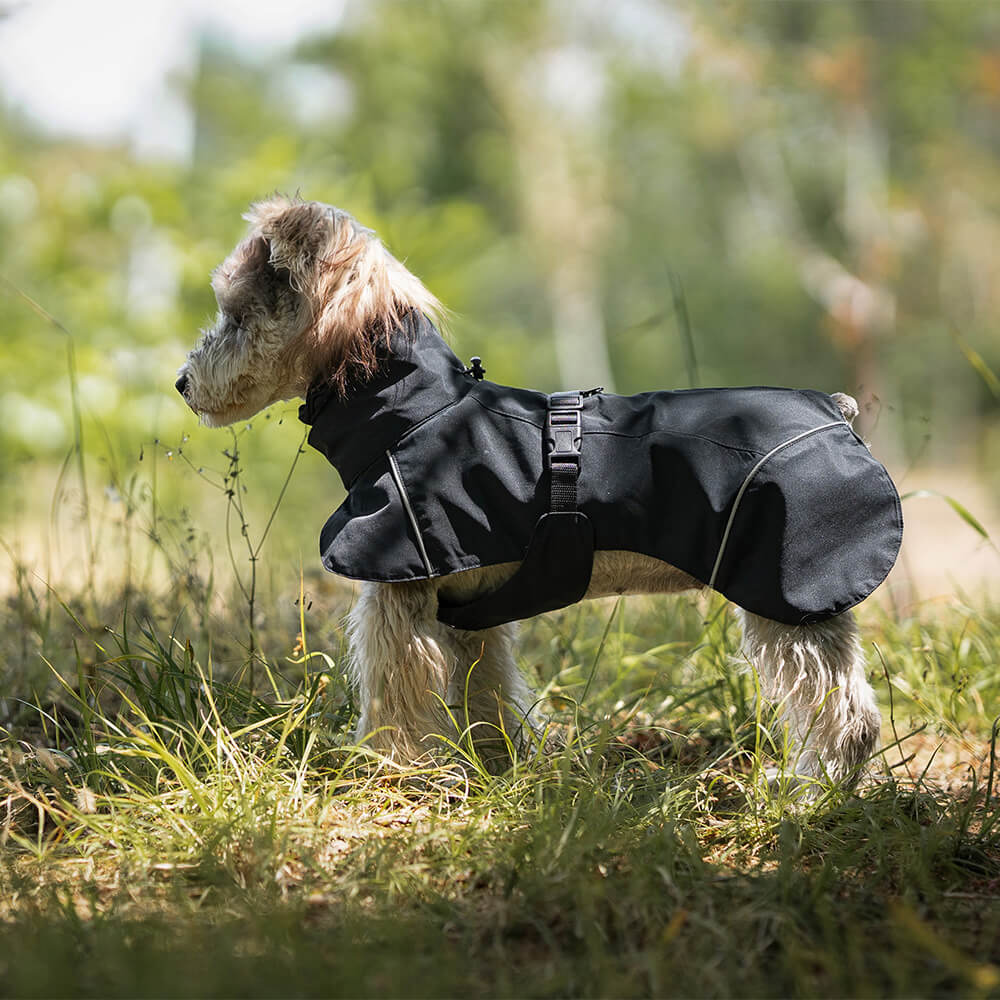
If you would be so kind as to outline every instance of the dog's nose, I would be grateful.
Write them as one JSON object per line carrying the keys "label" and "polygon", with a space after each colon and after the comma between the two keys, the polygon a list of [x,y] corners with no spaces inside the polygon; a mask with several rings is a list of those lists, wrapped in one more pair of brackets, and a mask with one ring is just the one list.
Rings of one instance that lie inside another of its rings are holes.
{"label": "dog's nose", "polygon": [[188,378],[187,374],[181,374],[175,382],[175,387],[179,393],[183,396],[186,390],[188,383]]}

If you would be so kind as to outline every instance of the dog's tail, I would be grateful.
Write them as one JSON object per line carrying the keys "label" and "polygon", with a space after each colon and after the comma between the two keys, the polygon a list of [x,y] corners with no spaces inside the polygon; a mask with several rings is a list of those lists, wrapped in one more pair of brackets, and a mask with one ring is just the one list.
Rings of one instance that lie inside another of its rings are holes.
{"label": "dog's tail", "polygon": [[855,398],[845,393],[835,392],[831,397],[836,404],[846,422],[853,427],[853,422],[859,412],[859,407]]}

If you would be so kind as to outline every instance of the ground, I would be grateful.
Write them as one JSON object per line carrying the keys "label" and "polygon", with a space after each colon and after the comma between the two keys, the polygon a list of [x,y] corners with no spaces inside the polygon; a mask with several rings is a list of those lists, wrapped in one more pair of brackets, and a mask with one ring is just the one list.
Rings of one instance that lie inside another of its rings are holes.
{"label": "ground", "polygon": [[21,655],[59,660],[66,683],[49,685],[34,707],[7,700],[0,798],[0,992],[7,995],[682,996],[1000,995],[1000,831],[990,709],[998,704],[1000,621],[991,607],[934,602],[901,615],[870,604],[862,615],[871,670],[885,713],[884,750],[856,795],[831,789],[816,804],[790,800],[763,788],[760,769],[782,755],[781,734],[755,699],[753,676],[738,670],[736,621],[721,601],[701,598],[599,602],[531,622],[521,638],[522,667],[538,681],[555,722],[547,740],[503,775],[489,775],[461,745],[447,770],[392,769],[349,743],[353,708],[344,683],[338,617],[350,593],[319,577],[303,580],[313,606],[287,593],[273,602],[300,618],[301,631],[272,615],[259,629],[253,695],[247,670],[246,620],[194,614],[179,589],[156,604],[132,595],[129,608],[46,606],[46,591],[25,581],[7,605],[6,662],[12,675]]}

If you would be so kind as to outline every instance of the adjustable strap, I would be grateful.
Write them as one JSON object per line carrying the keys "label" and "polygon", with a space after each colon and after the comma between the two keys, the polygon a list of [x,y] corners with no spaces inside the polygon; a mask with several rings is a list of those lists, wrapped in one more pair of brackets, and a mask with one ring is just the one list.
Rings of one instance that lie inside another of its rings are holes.
{"label": "adjustable strap", "polygon": [[543,441],[545,470],[550,475],[549,509],[536,523],[521,565],[512,577],[498,589],[460,606],[439,602],[438,620],[455,628],[476,630],[530,617],[576,603],[587,592],[592,571],[594,544],[593,526],[585,515],[577,510],[577,489],[582,457],[582,432],[581,415],[585,393],[562,392],[550,395]]}
{"label": "adjustable strap", "polygon": [[580,470],[582,435],[581,418],[583,395],[578,392],[559,392],[549,396],[546,429],[546,466],[550,474],[550,508],[551,512],[575,511],[577,507],[577,486]]}

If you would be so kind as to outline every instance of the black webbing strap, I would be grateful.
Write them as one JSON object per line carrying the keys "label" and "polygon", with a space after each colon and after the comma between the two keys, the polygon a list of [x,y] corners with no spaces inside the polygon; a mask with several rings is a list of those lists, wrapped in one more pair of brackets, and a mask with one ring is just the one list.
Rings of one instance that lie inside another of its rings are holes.
{"label": "black webbing strap", "polygon": [[550,473],[550,510],[554,512],[575,511],[577,507],[577,485],[580,469],[582,434],[581,417],[584,396],[578,392],[559,392],[549,396],[548,402],[546,448],[545,462]]}
{"label": "black webbing strap", "polygon": [[584,394],[579,392],[561,392],[550,396],[543,440],[545,469],[550,477],[549,511],[540,517],[535,526],[521,565],[512,577],[498,589],[462,605],[452,605],[439,601],[438,620],[455,628],[476,630],[530,617],[575,603],[583,597],[589,586],[594,554],[594,532],[589,519],[577,509],[577,489],[582,457],[582,431],[581,416]]}

